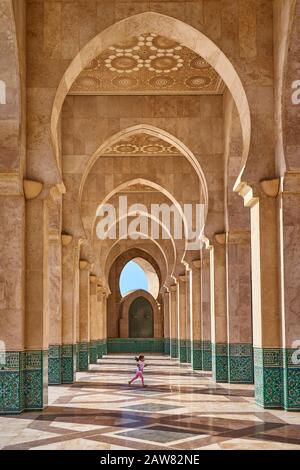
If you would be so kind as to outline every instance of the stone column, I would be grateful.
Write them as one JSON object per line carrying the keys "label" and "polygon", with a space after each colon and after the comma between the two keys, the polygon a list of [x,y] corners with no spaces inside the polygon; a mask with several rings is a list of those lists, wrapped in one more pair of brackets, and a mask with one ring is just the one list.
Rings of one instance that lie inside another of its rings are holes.
{"label": "stone column", "polygon": [[46,195],[27,200],[26,205],[26,292],[25,297],[26,301],[25,338],[24,377],[26,394],[24,397],[25,403],[23,408],[33,410],[38,409],[42,409],[48,404],[48,357],[49,335],[49,222],[47,202],[47,198],[49,194],[48,190],[45,190]]}
{"label": "stone column", "polygon": [[300,275],[299,271],[300,253],[300,173],[295,172],[291,173],[286,173],[281,183],[281,189],[279,197],[280,243],[281,264],[280,269],[281,297],[281,319],[283,362],[283,405],[286,410],[294,410],[299,411],[300,407]]}
{"label": "stone column", "polygon": [[78,274],[80,243],[78,240],[67,234],[62,234],[62,339],[61,362],[61,383],[72,383],[75,381],[76,365],[76,312],[75,308],[79,301],[79,287],[76,281]]}
{"label": "stone column", "polygon": [[[25,254],[24,250],[25,236],[25,200],[22,191],[22,183],[11,181],[8,175],[0,174],[0,244],[1,248],[0,265],[0,387],[2,394],[0,401],[0,413],[19,413],[25,409],[24,392],[24,351],[25,347],[24,336],[25,313],[24,290]],[[5,393],[3,393],[3,384],[5,384]]]}
{"label": "stone column", "polygon": [[103,290],[102,286],[99,283],[97,286],[97,309],[99,322],[98,320],[98,331],[97,352],[97,359],[101,359],[104,353],[104,328],[103,307],[103,301],[104,297]]}
{"label": "stone column", "polygon": [[170,329],[170,312],[171,308],[170,301],[170,292],[165,292],[163,297],[164,303],[163,301],[164,315],[164,353],[168,355],[170,355],[170,340],[171,336]]}
{"label": "stone column", "polygon": [[254,379],[253,372],[253,349],[251,299],[251,259],[250,232],[233,232],[227,234],[226,253],[227,258],[226,262],[227,268],[227,297],[228,301],[227,316],[228,342],[228,379],[229,383],[253,383]]}
{"label": "stone column", "polygon": [[49,346],[48,369],[48,381],[49,385],[61,384],[61,364],[62,342],[62,257],[61,222],[62,196],[56,189],[53,193],[53,200],[48,202],[49,224],[49,312]]}
{"label": "stone column", "polygon": [[226,234],[216,234],[214,240],[213,247],[211,250],[211,274],[211,320],[212,356],[212,365],[213,379],[218,382],[227,382],[228,380],[227,324],[227,310],[226,287],[226,253],[225,249],[226,241]]}
{"label": "stone column", "polygon": [[177,297],[178,285],[172,285],[170,288],[170,293],[171,311],[170,332],[171,330],[170,354],[172,358],[177,358],[178,356],[178,308]]}
{"label": "stone column", "polygon": [[192,272],[191,270],[187,270],[186,275],[186,353],[187,363],[191,363],[191,352],[192,330]]}
{"label": "stone column", "polygon": [[92,275],[90,277],[90,332],[89,355],[89,364],[97,364],[97,343],[99,339],[99,330],[98,326],[99,318],[99,313],[97,309],[98,305],[97,304],[97,277]]}
{"label": "stone column", "polygon": [[201,327],[201,335],[202,357],[202,369],[205,371],[212,371],[212,358],[211,335],[211,291],[210,280],[211,276],[210,263],[210,250],[204,248],[201,252],[201,298],[202,304]]}
{"label": "stone column", "polygon": [[102,308],[103,314],[103,355],[106,355],[108,351],[108,347],[107,328],[107,294],[106,289],[104,289],[103,298]]}
{"label": "stone column", "polygon": [[178,323],[178,330],[179,344],[178,355],[180,363],[187,363],[187,349],[186,345],[187,331],[187,298],[186,293],[187,287],[186,289],[187,275],[183,275],[178,277],[178,290],[179,300]]}
{"label": "stone column", "polygon": [[79,267],[80,265],[80,279],[79,302],[80,309],[79,328],[79,371],[84,371],[88,370],[89,362],[89,353],[90,331],[90,278],[89,280],[90,272],[90,264],[85,260],[80,260]]}
{"label": "stone column", "polygon": [[193,370],[202,370],[202,355],[201,332],[201,309],[202,311],[201,302],[201,260],[197,260],[193,262],[192,275],[192,311],[191,334],[191,362]]}
{"label": "stone column", "polygon": [[278,283],[279,282],[278,255],[277,208],[277,197],[279,186],[279,180],[263,181],[260,185],[251,187],[242,182],[237,189],[244,198],[244,204],[250,208],[251,228],[251,258],[252,280],[252,312],[253,330],[255,395],[256,403],[266,408],[279,408],[283,406],[282,355],[280,333],[280,307]]}

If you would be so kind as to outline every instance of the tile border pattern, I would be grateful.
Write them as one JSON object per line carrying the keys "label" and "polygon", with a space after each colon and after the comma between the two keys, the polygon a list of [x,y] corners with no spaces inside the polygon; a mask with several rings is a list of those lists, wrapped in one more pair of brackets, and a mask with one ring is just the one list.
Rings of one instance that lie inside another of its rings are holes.
{"label": "tile border pattern", "polygon": [[110,353],[159,353],[164,354],[164,338],[107,338],[107,352]]}
{"label": "tile border pattern", "polygon": [[254,384],[254,375],[253,352],[253,348],[252,344],[242,343],[229,343],[228,346],[228,383]]}
{"label": "tile border pattern", "polygon": [[224,383],[228,382],[228,347],[227,343],[212,343],[212,375],[213,379],[217,382]]}
{"label": "tile border pattern", "polygon": [[193,370],[202,370],[202,365],[203,367],[202,360],[202,344],[201,340],[195,340],[191,341],[191,363]]}

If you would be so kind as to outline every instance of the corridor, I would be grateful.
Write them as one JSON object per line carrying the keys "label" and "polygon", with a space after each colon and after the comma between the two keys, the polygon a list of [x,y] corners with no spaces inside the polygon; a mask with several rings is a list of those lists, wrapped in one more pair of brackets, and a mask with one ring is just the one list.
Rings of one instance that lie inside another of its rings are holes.
{"label": "corridor", "polygon": [[89,371],[76,374],[77,381],[71,385],[49,386],[49,404],[43,412],[29,412],[16,416],[0,417],[0,449],[28,449],[39,450],[43,449],[72,450],[78,449],[101,450],[126,450],[130,449],[155,450],[262,449],[300,449],[300,417],[299,413],[270,410],[265,410],[254,403],[254,387],[250,385],[241,385],[217,384],[212,380],[210,372],[192,371],[188,365],[180,365],[176,359],[171,359],[165,356],[153,355],[146,357],[147,367],[145,371],[146,386],[144,390],[138,381],[129,388],[128,381],[135,369],[135,363],[133,355],[110,354],[89,367]]}

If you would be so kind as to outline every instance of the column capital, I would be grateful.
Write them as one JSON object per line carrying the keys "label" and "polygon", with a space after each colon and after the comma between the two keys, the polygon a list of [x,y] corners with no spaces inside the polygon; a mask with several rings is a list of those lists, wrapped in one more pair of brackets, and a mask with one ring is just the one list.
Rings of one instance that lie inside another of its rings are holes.
{"label": "column capital", "polygon": [[278,196],[280,187],[280,179],[278,178],[274,179],[266,180],[260,182],[260,185],[262,189],[266,196],[270,197],[275,198]]}
{"label": "column capital", "polygon": [[200,259],[198,260],[194,260],[192,264],[193,268],[197,269],[198,270],[202,269],[201,268],[201,261]]}
{"label": "column capital", "polygon": [[179,281],[183,282],[187,282],[187,274],[183,274],[185,275],[180,275],[178,278]]}
{"label": "column capital", "polygon": [[222,246],[226,244],[226,233],[218,233],[214,235],[214,240],[218,245],[222,245]]}
{"label": "column capital", "polygon": [[73,236],[69,234],[63,233],[61,235],[62,244],[64,247],[69,246],[73,239]]}
{"label": "column capital", "polygon": [[79,266],[80,270],[86,270],[90,269],[90,265],[91,266],[89,262],[86,260],[80,260],[79,262]]}
{"label": "column capital", "polygon": [[177,290],[177,285],[171,285],[170,288],[171,293],[172,292],[176,292]]}
{"label": "column capital", "polygon": [[25,197],[27,200],[31,200],[36,198],[39,196],[43,189],[43,183],[41,182],[32,180],[24,179],[23,182],[23,188]]}
{"label": "column capital", "polygon": [[90,281],[92,284],[96,284],[97,282],[97,277],[94,275],[90,275]]}

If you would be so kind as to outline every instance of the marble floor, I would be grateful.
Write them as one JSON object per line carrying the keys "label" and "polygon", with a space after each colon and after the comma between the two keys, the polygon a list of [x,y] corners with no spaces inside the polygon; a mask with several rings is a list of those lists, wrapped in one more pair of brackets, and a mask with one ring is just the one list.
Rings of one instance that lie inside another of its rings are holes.
{"label": "marble floor", "polygon": [[120,450],[137,449],[149,450],[268,449],[300,449],[300,414],[281,411],[264,410],[255,404],[253,396],[253,386],[241,385],[215,384],[208,372],[193,372],[189,366],[179,365],[176,360],[154,355],[145,358],[148,366],[145,371],[146,387],[142,388],[139,382],[128,387],[128,381],[134,371],[135,363],[133,355],[110,355],[101,360],[86,373],[77,373],[77,383],[66,386],[53,386],[49,388],[49,405],[43,412],[25,413],[19,416],[0,417],[0,449],[55,449],[59,450],[68,449]]}

